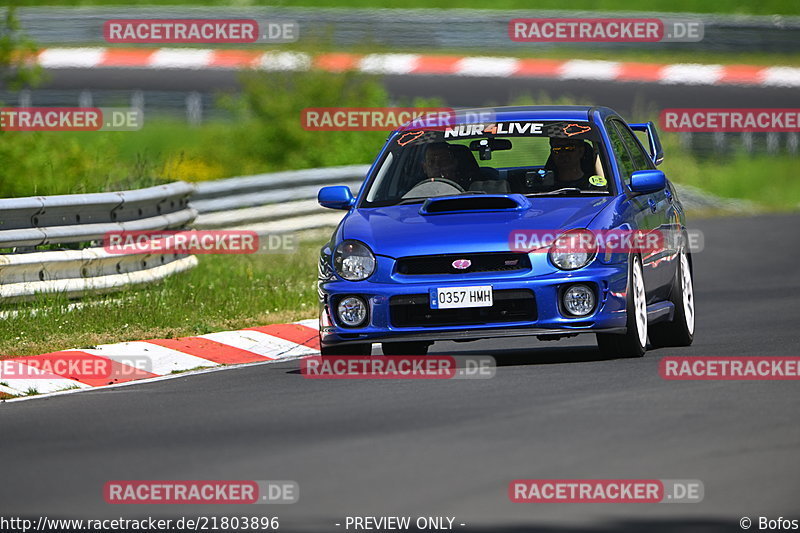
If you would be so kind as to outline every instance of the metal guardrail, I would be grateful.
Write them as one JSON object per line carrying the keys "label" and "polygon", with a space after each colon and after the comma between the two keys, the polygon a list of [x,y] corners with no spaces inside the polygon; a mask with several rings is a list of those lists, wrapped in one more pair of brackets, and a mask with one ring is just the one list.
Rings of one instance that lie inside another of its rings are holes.
{"label": "metal guardrail", "polygon": [[[0,255],[0,297],[1,301],[29,299],[41,292],[61,292],[72,298],[88,292],[106,292],[130,285],[154,281],[197,265],[196,257],[183,254],[111,254],[97,245],[106,233],[116,231],[145,231],[183,228],[194,220],[197,213],[188,203],[195,187],[183,181],[142,189],[117,192],[0,199],[0,248],[11,249],[11,253]],[[43,250],[36,247],[61,244],[87,246],[77,250]]]}
{"label": "metal guardrail", "polygon": [[191,204],[200,213],[192,225],[199,229],[227,228],[253,231],[260,235],[307,230],[337,225],[344,214],[321,208],[316,201],[318,189],[326,185],[346,185],[357,192],[368,170],[370,165],[352,165],[256,175],[199,183]]}
{"label": "metal guardrail", "polygon": [[[300,41],[329,43],[334,46],[348,46],[370,43],[392,49],[402,48],[519,50],[532,48],[531,43],[512,42],[507,35],[507,23],[514,18],[543,18],[652,17],[698,21],[705,25],[704,40],[690,45],[692,51],[718,51],[739,52],[746,51],[795,52],[800,50],[800,16],[750,16],[689,13],[617,12],[599,12],[560,10],[515,10],[511,11],[462,9],[378,9],[251,7],[148,6],[138,7],[21,7],[17,12],[23,30],[39,44],[68,43],[95,44],[103,43],[103,24],[107,19],[130,18],[248,18],[262,21],[279,19],[297,21],[300,26]],[[657,46],[666,49],[687,49],[685,43],[592,43],[593,48],[615,49]],[[534,45],[540,49],[554,46],[551,42]]]}
{"label": "metal guardrail", "polygon": [[368,170],[370,165],[345,166],[280,172],[198,183],[190,205],[200,213],[193,225],[198,228],[235,227],[242,229],[244,224],[266,221],[283,220],[290,224],[294,217],[320,213],[330,213],[329,209],[324,211],[314,200],[321,185],[342,184],[358,189]]}
{"label": "metal guardrail", "polygon": [[[315,200],[318,189],[326,184],[345,184],[357,189],[368,170],[368,165],[349,166],[282,172],[226,179],[194,185],[182,181],[144,189],[117,192],[0,199],[0,249],[11,249],[10,253],[0,255],[0,302],[30,299],[40,292],[60,292],[70,297],[114,291],[124,287],[156,281],[196,266],[197,257],[185,254],[111,254],[97,244],[107,232],[178,229],[190,227],[198,229],[216,228],[247,229],[262,234],[304,230],[336,225],[343,215],[339,212],[324,211]],[[44,250],[40,247],[60,244],[86,246],[79,249]]]}

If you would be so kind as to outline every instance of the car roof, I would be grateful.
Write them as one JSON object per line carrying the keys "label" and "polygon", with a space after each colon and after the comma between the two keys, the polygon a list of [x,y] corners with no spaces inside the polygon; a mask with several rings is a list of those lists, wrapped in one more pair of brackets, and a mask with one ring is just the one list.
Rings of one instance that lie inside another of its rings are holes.
{"label": "car roof", "polygon": [[483,114],[488,114],[492,121],[506,122],[512,121],[547,120],[566,120],[585,121],[589,120],[594,112],[599,112],[603,117],[618,114],[608,107],[567,105],[551,105],[549,106],[513,106],[455,109],[455,117],[458,123],[465,123],[462,121],[475,122],[480,121],[479,117]]}

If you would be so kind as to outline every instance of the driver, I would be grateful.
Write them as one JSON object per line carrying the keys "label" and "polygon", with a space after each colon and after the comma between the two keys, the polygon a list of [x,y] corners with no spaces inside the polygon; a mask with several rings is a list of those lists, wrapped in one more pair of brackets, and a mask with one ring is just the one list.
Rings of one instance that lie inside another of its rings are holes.
{"label": "driver", "polygon": [[555,167],[555,186],[560,187],[574,187],[583,190],[589,190],[599,188],[589,181],[594,172],[586,172],[583,167],[582,162],[585,154],[586,144],[583,140],[577,139],[550,137],[549,141],[551,149],[552,160]]}
{"label": "driver", "polygon": [[464,186],[459,176],[458,167],[458,163],[447,143],[434,143],[427,146],[422,166],[426,177],[433,181],[437,179],[445,179],[454,182],[463,188]]}

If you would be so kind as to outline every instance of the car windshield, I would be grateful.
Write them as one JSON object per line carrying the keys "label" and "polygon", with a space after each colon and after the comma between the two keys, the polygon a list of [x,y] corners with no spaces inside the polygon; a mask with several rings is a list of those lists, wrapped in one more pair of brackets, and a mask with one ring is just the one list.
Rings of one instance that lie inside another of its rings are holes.
{"label": "car windshield", "polygon": [[484,124],[465,124],[448,127],[407,131],[395,134],[385,155],[372,175],[361,207],[372,207],[421,202],[431,197],[465,194],[507,194],[514,193],[535,196],[609,195],[613,186],[605,167],[600,135],[596,127],[586,121],[519,121]]}

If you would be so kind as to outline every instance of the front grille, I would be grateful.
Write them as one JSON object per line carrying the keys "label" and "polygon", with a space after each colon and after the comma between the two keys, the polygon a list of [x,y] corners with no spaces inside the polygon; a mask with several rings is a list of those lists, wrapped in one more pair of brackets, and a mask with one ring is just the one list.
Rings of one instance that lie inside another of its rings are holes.
{"label": "front grille", "polygon": [[535,297],[533,291],[526,289],[508,289],[493,291],[493,307],[483,307],[448,309],[430,309],[429,294],[420,294],[395,296],[390,299],[390,318],[393,325],[399,327],[439,326],[462,325],[474,325],[504,322],[526,322],[535,321],[537,316]]}
{"label": "front grille", "polygon": [[[398,274],[411,275],[458,274],[476,272],[493,272],[530,270],[531,264],[528,255],[524,253],[504,252],[500,253],[454,254],[405,257],[397,259],[396,268]],[[468,259],[472,264],[467,268],[461,269],[453,268],[453,261]]]}

